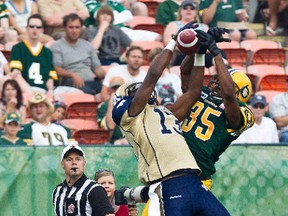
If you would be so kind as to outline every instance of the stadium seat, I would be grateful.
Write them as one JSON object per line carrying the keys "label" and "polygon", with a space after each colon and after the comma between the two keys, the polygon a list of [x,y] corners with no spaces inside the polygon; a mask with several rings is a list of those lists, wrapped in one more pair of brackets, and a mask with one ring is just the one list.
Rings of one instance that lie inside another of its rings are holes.
{"label": "stadium seat", "polygon": [[273,74],[285,74],[285,71],[283,67],[272,65],[259,64],[257,65],[251,65],[247,67],[247,74],[252,74],[256,75],[260,77],[264,75]]}
{"label": "stadium seat", "polygon": [[7,50],[1,50],[1,51],[9,63],[10,59],[11,51]]}
{"label": "stadium seat", "polygon": [[247,67],[247,74],[250,79],[252,82],[253,87],[254,91],[257,91],[259,86],[259,82],[262,78],[264,76],[272,74],[285,74],[284,68],[279,66],[271,65],[264,65],[260,64],[258,65],[251,65]]}
{"label": "stadium seat", "polygon": [[242,48],[246,49],[248,53],[248,58],[247,65],[256,64],[265,64],[282,66],[283,67],[285,63],[285,59],[286,55],[285,50],[281,48],[277,42],[273,41],[263,40],[258,40],[260,39],[256,40],[245,40],[240,43]]}
{"label": "stadium seat", "polygon": [[134,28],[136,26],[140,24],[155,24],[156,22],[154,17],[140,16],[133,16],[132,22],[131,20],[128,24],[128,25],[130,28]]}
{"label": "stadium seat", "polygon": [[152,24],[139,24],[134,26],[133,29],[138,30],[145,30],[154,32],[160,34],[162,36],[163,36],[165,27],[164,25],[156,23]]}
{"label": "stadium seat", "polygon": [[223,48],[223,50],[225,53],[227,57],[228,63],[233,67],[241,66],[242,67],[247,65],[247,61],[248,55],[246,49],[242,48]]}
{"label": "stadium seat", "polygon": [[272,90],[260,90],[262,91],[258,91],[254,94],[259,95],[263,95],[265,96],[268,103],[270,103],[275,95],[282,93],[282,91]]}
{"label": "stadium seat", "polygon": [[273,41],[265,40],[256,39],[252,40],[244,40],[241,42],[240,43],[240,47],[246,49],[247,51],[251,51],[254,52],[260,49],[265,48],[279,48],[279,44],[277,42]]}
{"label": "stadium seat", "polygon": [[77,140],[79,144],[105,144],[109,139],[109,131],[101,129],[89,129],[85,130],[85,129],[83,130],[77,130],[72,134],[74,138],[75,139]]}
{"label": "stadium seat", "polygon": [[258,84],[256,88],[257,91],[264,90],[273,90],[280,91],[284,92],[288,90],[286,80],[288,79],[288,75],[286,74],[269,74],[264,76],[263,76],[259,79]]}
{"label": "stadium seat", "polygon": [[155,19],[157,11],[157,10],[159,3],[160,2],[155,1],[151,1],[141,0],[141,2],[145,3],[148,8],[148,14],[150,17],[154,17]]}
{"label": "stadium seat", "polygon": [[68,106],[76,102],[95,102],[95,96],[94,96],[90,94],[83,93],[67,92],[68,93],[64,93],[58,94],[55,100],[62,101],[68,105],[66,106]]}
{"label": "stadium seat", "polygon": [[148,59],[148,55],[151,49],[159,47],[164,48],[164,43],[159,41],[133,41],[131,45],[139,46],[143,48],[144,50],[144,60],[143,65],[147,65],[149,64]]}
{"label": "stadium seat", "polygon": [[[169,68],[169,72],[172,74],[174,74],[180,77],[180,66],[178,65],[174,66],[172,66]],[[210,75],[210,72],[208,68],[205,68],[205,70],[204,74],[206,75]]]}
{"label": "stadium seat", "polygon": [[113,65],[103,65],[101,66],[105,71],[106,73],[106,75],[108,71],[113,67],[115,66]]}
{"label": "stadium seat", "polygon": [[232,41],[230,42],[225,42],[217,43],[217,45],[220,49],[235,48],[240,48],[240,43],[236,41]]}
{"label": "stadium seat", "polygon": [[257,50],[251,58],[250,64],[264,64],[281,66],[281,67],[285,66],[286,55],[286,51],[282,48],[265,48]]}
{"label": "stadium seat", "polygon": [[99,127],[99,126],[96,120],[96,116],[94,120],[93,120],[75,119],[65,119],[61,121],[62,124],[73,131],[77,130],[90,129],[98,129]]}
{"label": "stadium seat", "polygon": [[70,119],[77,118],[77,119],[80,118],[86,120],[95,120],[96,118],[97,112],[97,108],[99,104],[100,103],[95,101],[92,101],[88,102],[75,102],[70,104],[67,108],[67,118],[72,118]]}

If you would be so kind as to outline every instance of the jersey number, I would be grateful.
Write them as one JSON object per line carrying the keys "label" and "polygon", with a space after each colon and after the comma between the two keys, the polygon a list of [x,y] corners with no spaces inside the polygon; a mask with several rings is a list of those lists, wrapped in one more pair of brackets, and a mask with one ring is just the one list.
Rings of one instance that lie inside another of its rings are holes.
{"label": "jersey number", "polygon": [[[52,145],[52,139],[51,134],[46,132],[42,132],[43,137],[48,139],[49,145]],[[64,141],[62,135],[58,133],[53,133],[54,136],[56,140],[57,140],[63,144],[61,145],[64,145]]]}
{"label": "jersey number", "polygon": [[37,84],[43,84],[44,82],[43,83],[43,78],[41,74],[40,73],[40,63],[34,63],[36,62],[32,63],[28,71],[29,77],[29,79],[34,80],[34,83]]}
{"label": "jersey number", "polygon": [[[172,133],[171,129],[168,128],[165,123],[165,115],[171,115],[170,113],[166,112],[164,112],[158,109],[154,109],[154,113],[155,111],[158,115],[159,113],[161,128],[162,126],[161,133],[164,134],[172,134]],[[173,127],[172,129],[176,132],[182,135],[181,128],[181,126],[178,120],[176,118],[175,123],[175,125],[179,128]]]}
{"label": "jersey number", "polygon": [[208,107],[204,110],[203,114],[201,116],[200,114],[205,107],[204,108],[204,103],[198,101],[193,107],[190,114],[191,119],[190,123],[187,117],[184,121],[182,126],[182,130],[185,132],[189,132],[192,128],[196,122],[199,117],[202,124],[202,125],[197,126],[195,132],[196,137],[204,141],[206,141],[210,139],[212,135],[215,128],[215,127],[214,123],[210,120],[208,119],[210,115],[215,115],[213,116],[219,117],[221,114],[221,112]]}

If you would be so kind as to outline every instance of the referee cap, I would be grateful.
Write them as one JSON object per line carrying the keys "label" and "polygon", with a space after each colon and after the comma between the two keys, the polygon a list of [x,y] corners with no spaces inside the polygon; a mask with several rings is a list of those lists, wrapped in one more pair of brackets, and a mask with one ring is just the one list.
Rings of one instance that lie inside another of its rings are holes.
{"label": "referee cap", "polygon": [[28,101],[28,109],[31,110],[31,106],[34,104],[42,103],[42,102],[46,104],[48,106],[50,113],[53,113],[54,111],[54,107],[51,102],[47,97],[46,95],[38,92],[36,93],[35,93],[33,97]]}
{"label": "referee cap", "polygon": [[71,144],[67,146],[63,149],[61,156],[61,160],[62,162],[64,158],[66,158],[68,153],[73,151],[74,152],[80,153],[79,154],[81,157],[82,155],[85,161],[85,154],[81,147],[79,145]]}

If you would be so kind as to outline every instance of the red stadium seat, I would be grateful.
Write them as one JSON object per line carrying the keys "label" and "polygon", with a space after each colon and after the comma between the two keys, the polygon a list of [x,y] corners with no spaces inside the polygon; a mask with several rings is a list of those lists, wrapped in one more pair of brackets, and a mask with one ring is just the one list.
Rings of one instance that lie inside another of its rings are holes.
{"label": "red stadium seat", "polygon": [[257,90],[256,95],[263,95],[265,96],[268,103],[270,103],[275,95],[282,93],[282,91],[272,90],[261,90],[263,91],[258,91]]}
{"label": "red stadium seat", "polygon": [[151,49],[160,47],[163,48],[164,48],[164,43],[159,41],[133,41],[131,45],[139,46],[143,48],[144,50],[144,60],[143,65],[148,65],[149,63],[148,59],[148,55]]}
{"label": "red stadium seat", "polygon": [[257,40],[245,40],[240,43],[241,47],[247,50],[248,52],[248,58],[247,65],[256,64],[271,64],[283,66],[285,61],[285,51],[281,48],[280,47],[278,43],[273,41],[263,40],[255,39]]}
{"label": "red stadium seat", "polygon": [[264,90],[272,90],[286,92],[288,89],[286,80],[288,79],[288,75],[286,74],[270,74],[264,76],[259,79],[258,84],[256,88],[257,91]]}
{"label": "red stadium seat", "polygon": [[65,119],[61,121],[62,124],[68,128],[74,131],[75,130],[92,129],[98,129],[99,127],[98,122],[97,124],[96,117],[94,120],[90,120],[78,119],[74,118],[76,119]]}
{"label": "red stadium seat", "polygon": [[155,19],[157,11],[157,10],[159,3],[160,2],[154,1],[149,0],[151,1],[143,0],[141,0],[141,2],[145,3],[148,8],[148,14],[150,17],[154,17]]}
{"label": "red stadium seat", "polygon": [[75,102],[71,104],[67,107],[67,118],[80,118],[86,120],[95,120],[96,118],[97,112],[97,108],[99,104],[99,102],[93,101],[91,102]]}
{"label": "red stadium seat", "polygon": [[139,24],[134,26],[133,29],[144,30],[150,31],[160,34],[162,36],[163,36],[165,27],[164,25],[156,23],[152,24]]}
{"label": "red stadium seat", "polygon": [[69,92],[67,93],[62,93],[58,95],[57,96],[55,99],[56,100],[62,101],[68,105],[66,106],[68,106],[73,103],[78,102],[95,102],[95,96],[94,96],[90,94],[82,93]]}
{"label": "red stadium seat", "polygon": [[140,24],[155,24],[156,22],[154,17],[140,16],[133,16],[133,17],[132,21],[128,23],[128,25],[130,28],[134,28],[136,26]]}
{"label": "red stadium seat", "polygon": [[86,130],[76,130],[73,134],[74,139],[78,141],[79,144],[105,144],[109,139],[109,131],[101,129],[90,129]]}

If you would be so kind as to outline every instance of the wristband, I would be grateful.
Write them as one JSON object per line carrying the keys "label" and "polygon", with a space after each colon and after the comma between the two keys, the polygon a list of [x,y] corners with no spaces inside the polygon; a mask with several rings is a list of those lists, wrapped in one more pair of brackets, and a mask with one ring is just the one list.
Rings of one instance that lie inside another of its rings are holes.
{"label": "wristband", "polygon": [[165,48],[166,49],[171,50],[173,52],[176,46],[176,41],[172,39],[167,45]]}
{"label": "wristband", "polygon": [[197,52],[194,56],[194,66],[205,66],[205,55],[203,54],[197,54]]}

